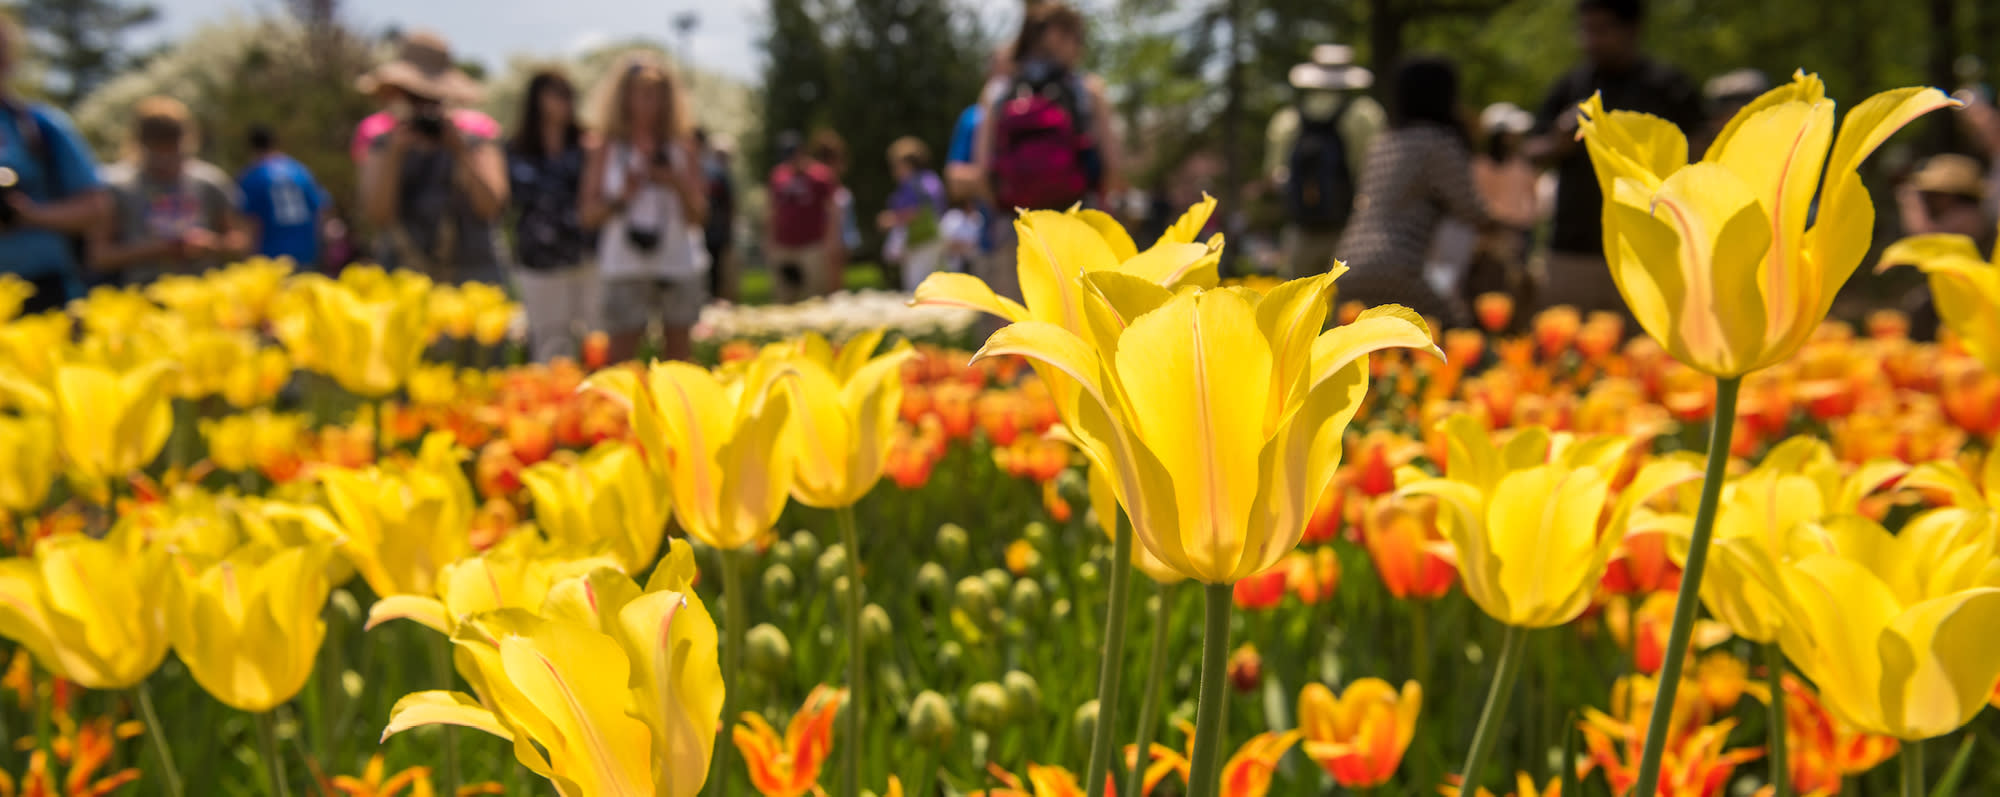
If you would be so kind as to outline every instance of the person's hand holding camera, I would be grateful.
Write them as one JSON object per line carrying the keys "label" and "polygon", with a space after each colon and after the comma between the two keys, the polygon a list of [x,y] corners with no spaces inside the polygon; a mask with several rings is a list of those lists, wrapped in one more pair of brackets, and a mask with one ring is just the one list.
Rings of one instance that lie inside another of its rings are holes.
{"label": "person's hand holding camera", "polygon": [[176,255],[183,260],[195,260],[212,256],[219,251],[220,239],[215,233],[204,228],[195,227],[182,232],[176,242]]}

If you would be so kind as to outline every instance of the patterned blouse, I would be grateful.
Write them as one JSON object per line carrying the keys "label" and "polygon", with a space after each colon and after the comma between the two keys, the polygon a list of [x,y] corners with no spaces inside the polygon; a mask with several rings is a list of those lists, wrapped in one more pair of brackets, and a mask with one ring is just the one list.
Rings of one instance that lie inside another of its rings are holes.
{"label": "patterned blouse", "polygon": [[584,154],[580,148],[572,148],[552,157],[539,153],[529,157],[510,149],[507,154],[512,201],[519,212],[515,227],[515,248],[518,262],[530,270],[542,270],[573,267],[582,263],[595,243],[581,227],[579,211],[579,195]]}
{"label": "patterned blouse", "polygon": [[1335,252],[1351,270],[1336,283],[1340,302],[1357,299],[1371,305],[1396,302],[1452,326],[1463,323],[1468,315],[1463,298],[1439,296],[1424,278],[1426,259],[1441,221],[1451,217],[1479,227],[1489,219],[1472,181],[1469,152],[1461,137],[1441,126],[1423,123],[1383,132],[1371,145],[1361,177],[1354,213]]}

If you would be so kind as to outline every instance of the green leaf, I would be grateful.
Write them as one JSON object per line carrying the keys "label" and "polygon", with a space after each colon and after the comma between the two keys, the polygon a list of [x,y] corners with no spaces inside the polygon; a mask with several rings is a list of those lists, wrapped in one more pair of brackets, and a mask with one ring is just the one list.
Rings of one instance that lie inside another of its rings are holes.
{"label": "green leaf", "polygon": [[1562,794],[1577,797],[1581,792],[1576,763],[1576,755],[1579,744],[1578,720],[1574,712],[1566,714],[1561,773]]}
{"label": "green leaf", "polygon": [[1967,771],[1975,745],[1976,737],[1974,733],[1966,733],[1960,746],[1946,772],[1931,791],[1931,797],[1951,797],[1959,793],[1958,785]]}

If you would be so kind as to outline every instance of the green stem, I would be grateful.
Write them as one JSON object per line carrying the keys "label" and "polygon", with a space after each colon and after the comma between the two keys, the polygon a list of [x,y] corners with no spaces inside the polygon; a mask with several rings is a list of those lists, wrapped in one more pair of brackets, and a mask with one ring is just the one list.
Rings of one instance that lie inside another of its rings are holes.
{"label": "green stem", "polygon": [[1664,746],[1672,723],[1673,710],[1693,626],[1699,606],[1699,593],[1716,517],[1720,493],[1729,460],[1740,377],[1722,378],[1718,377],[1706,467],[1689,548],[1676,601],[1675,614],[1666,648],[1635,787],[1633,794],[1656,794]]}
{"label": "green stem", "polygon": [[1224,681],[1227,668],[1233,588],[1231,584],[1204,584],[1204,627],[1202,661],[1196,728],[1191,751],[1191,770],[1187,797],[1217,797],[1219,784],[1223,728],[1223,708],[1228,698]]}
{"label": "green stem", "polygon": [[729,740],[727,730],[736,720],[735,704],[739,692],[744,688],[742,665],[747,633],[747,595],[741,586],[743,552],[739,550],[721,550],[721,557],[726,639],[722,652],[725,678],[724,704],[722,710],[723,739],[718,740],[715,770],[709,781],[718,787],[721,795],[727,797],[732,789],[730,762],[733,756],[734,746]]}
{"label": "green stem", "polygon": [[1116,709],[1119,701],[1127,620],[1126,616],[1130,589],[1132,531],[1127,524],[1119,523],[1114,544],[1114,560],[1111,565],[1109,605],[1107,609],[1106,633],[1097,692],[1098,717],[1093,736],[1086,783],[1088,797],[1102,797],[1105,793],[1105,780],[1115,755],[1114,731],[1116,726]]}
{"label": "green stem", "polygon": [[1768,642],[1763,645],[1764,650],[1767,682],[1770,695],[1768,703],[1769,727],[1767,734],[1767,744],[1769,752],[1770,781],[1773,786],[1773,797],[1791,797],[1789,778],[1787,743],[1788,719],[1786,714],[1782,679],[1785,669],[1785,659],[1777,643]]}
{"label": "green stem", "polygon": [[277,740],[275,712],[267,711],[254,715],[256,729],[261,756],[265,764],[271,794],[277,797],[290,797],[289,785],[283,760]]}
{"label": "green stem", "polygon": [[860,797],[860,752],[865,702],[863,688],[865,643],[862,638],[860,618],[863,602],[858,535],[853,506],[840,507],[835,512],[846,554],[849,586],[845,609],[846,635],[849,649],[848,704],[842,715],[843,724],[841,744],[843,756],[843,797]]}
{"label": "green stem", "polygon": [[167,793],[173,797],[180,797],[184,794],[182,781],[164,731],[154,706],[148,681],[142,679],[134,688],[135,701],[145,724],[148,737],[160,762],[162,779],[166,783]]}
{"label": "green stem", "polygon": [[1124,792],[1125,797],[1140,797],[1143,778],[1149,759],[1150,749],[1155,738],[1159,706],[1158,693],[1167,665],[1174,584],[1158,584],[1156,592],[1156,602],[1147,674],[1141,694],[1141,711],[1138,724],[1136,754]]}
{"label": "green stem", "polygon": [[1526,653],[1525,646],[1526,629],[1509,625],[1505,629],[1495,674],[1461,775],[1461,792],[1476,793],[1481,780],[1480,773],[1499,735],[1501,722],[1505,714]]}
{"label": "green stem", "polygon": [[[442,766],[442,793],[449,795],[457,793],[460,783],[456,726],[447,724],[442,727],[444,747]],[[449,637],[440,636],[432,651],[433,679],[439,689],[451,690],[455,685],[453,662],[453,645]]]}
{"label": "green stem", "polygon": [[1926,797],[1924,789],[1924,757],[1923,742],[1919,740],[1904,742],[1902,746],[1902,784],[1901,793],[1902,797]]}
{"label": "green stem", "polygon": [[375,458],[378,463],[382,460],[385,452],[389,450],[388,439],[389,426],[387,417],[389,401],[385,398],[376,402],[374,406],[374,448]]}
{"label": "green stem", "polygon": [[1427,601],[1415,600],[1409,602],[1411,613],[1411,626],[1414,636],[1413,669],[1417,683],[1428,684],[1432,665],[1431,644],[1428,621]]}

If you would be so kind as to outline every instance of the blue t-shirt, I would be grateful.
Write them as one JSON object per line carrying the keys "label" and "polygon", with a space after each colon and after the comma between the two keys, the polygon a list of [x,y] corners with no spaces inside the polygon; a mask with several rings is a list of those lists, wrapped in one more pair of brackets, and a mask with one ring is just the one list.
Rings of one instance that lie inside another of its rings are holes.
{"label": "blue t-shirt", "polygon": [[303,165],[286,155],[275,154],[258,161],[239,178],[244,213],[257,221],[261,232],[256,253],[269,258],[289,257],[300,266],[317,265],[319,258],[318,218],[327,201],[327,195]]}
{"label": "blue t-shirt", "polygon": [[[66,115],[55,109],[37,103],[19,111],[0,110],[0,165],[13,170],[17,177],[17,188],[37,203],[50,203],[102,188],[93,157]],[[81,269],[68,237],[61,233],[38,229],[0,230],[0,270],[31,279],[62,275],[70,298],[76,298],[82,294]]]}

